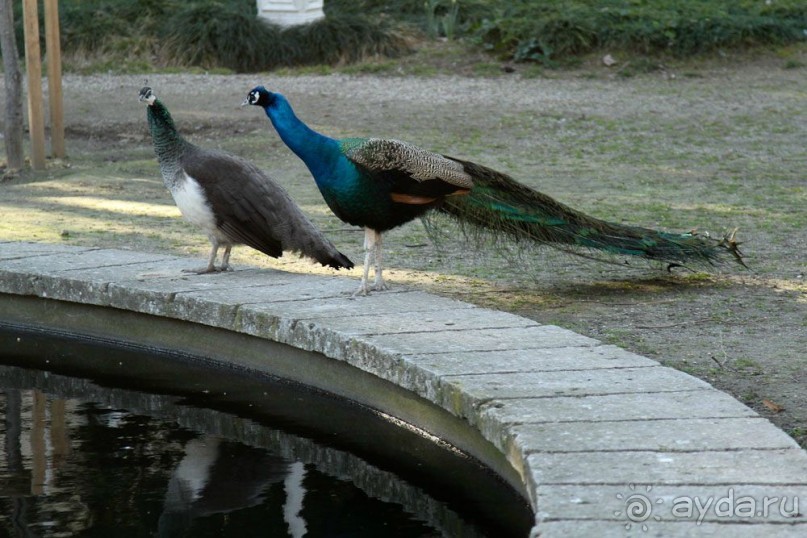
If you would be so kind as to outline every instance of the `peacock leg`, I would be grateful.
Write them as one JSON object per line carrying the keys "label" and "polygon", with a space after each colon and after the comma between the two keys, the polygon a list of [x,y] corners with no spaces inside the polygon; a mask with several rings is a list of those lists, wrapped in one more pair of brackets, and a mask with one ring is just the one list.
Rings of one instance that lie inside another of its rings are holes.
{"label": "peacock leg", "polygon": [[382,234],[379,232],[374,232],[375,234],[374,240],[375,262],[374,270],[375,272],[375,279],[373,289],[377,291],[381,291],[389,288],[385,283],[382,274]]}
{"label": "peacock leg", "polygon": [[354,292],[353,297],[360,295],[367,295],[369,291],[367,284],[369,273],[370,263],[373,250],[372,247],[372,240],[376,231],[366,228],[365,229],[364,247],[365,253],[364,264],[363,269],[363,273],[359,288]]}

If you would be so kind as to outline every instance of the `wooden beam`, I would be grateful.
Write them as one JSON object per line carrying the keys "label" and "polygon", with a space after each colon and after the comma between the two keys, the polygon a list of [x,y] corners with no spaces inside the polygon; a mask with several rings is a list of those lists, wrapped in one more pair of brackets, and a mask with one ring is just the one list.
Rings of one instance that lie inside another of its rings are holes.
{"label": "wooden beam", "polygon": [[64,120],[62,86],[62,74],[59,21],[58,0],[44,0],[44,6],[46,47],[51,131],[51,149],[53,157],[65,158]]}
{"label": "wooden beam", "polygon": [[38,8],[36,0],[23,0],[23,15],[25,42],[25,51],[26,69],[28,76],[28,107],[29,115],[28,119],[31,142],[31,165],[34,170],[45,170],[45,147],[41,55],[39,40]]}
{"label": "wooden beam", "polygon": [[11,0],[0,0],[0,49],[2,53],[6,99],[4,110],[4,143],[8,164],[8,171],[22,170],[25,163],[24,138],[23,89],[23,78],[20,66],[14,31],[14,18]]}

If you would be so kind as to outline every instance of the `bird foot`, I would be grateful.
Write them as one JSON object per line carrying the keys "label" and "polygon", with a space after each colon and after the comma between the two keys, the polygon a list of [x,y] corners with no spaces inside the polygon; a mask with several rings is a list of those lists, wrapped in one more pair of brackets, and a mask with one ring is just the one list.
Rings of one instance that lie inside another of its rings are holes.
{"label": "bird foot", "polygon": [[366,296],[368,295],[370,290],[369,289],[365,282],[362,282],[359,287],[350,297],[354,298],[360,295],[362,296]]}
{"label": "bird foot", "polygon": [[389,287],[383,280],[379,281],[377,280],[374,284],[372,288],[373,290],[378,291],[383,291],[391,289]]}
{"label": "bird foot", "polygon": [[228,265],[219,267],[211,266],[199,269],[185,269],[181,271],[184,273],[195,274],[200,275],[216,273],[227,272],[234,270]]}
{"label": "bird foot", "polygon": [[362,281],[358,289],[352,295],[354,298],[359,295],[364,296],[369,295],[370,291],[384,291],[389,289],[389,287],[384,281],[376,282],[370,287],[366,281]]}

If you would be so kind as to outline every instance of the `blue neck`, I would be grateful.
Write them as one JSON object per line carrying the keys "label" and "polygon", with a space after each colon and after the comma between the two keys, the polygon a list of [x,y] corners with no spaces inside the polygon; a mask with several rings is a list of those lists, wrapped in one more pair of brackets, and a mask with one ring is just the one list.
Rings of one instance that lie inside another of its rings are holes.
{"label": "blue neck", "polygon": [[264,108],[266,114],[269,118],[283,141],[308,167],[318,185],[335,180],[335,169],[338,165],[338,160],[343,156],[337,141],[319,133],[310,128],[297,117],[289,104],[282,95],[275,94],[275,99],[273,104]]}

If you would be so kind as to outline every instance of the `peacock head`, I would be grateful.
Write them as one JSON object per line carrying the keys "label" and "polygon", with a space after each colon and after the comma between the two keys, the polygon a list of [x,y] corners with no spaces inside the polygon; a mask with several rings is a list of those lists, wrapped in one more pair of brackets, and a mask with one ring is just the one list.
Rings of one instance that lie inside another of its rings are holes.
{"label": "peacock head", "polygon": [[242,103],[242,106],[249,105],[254,105],[266,108],[270,106],[275,102],[276,94],[269,92],[264,86],[258,86],[249,92],[246,98]]}
{"label": "peacock head", "polygon": [[155,102],[156,96],[153,92],[152,88],[146,86],[141,89],[139,93],[139,102],[146,102],[150,107]]}

